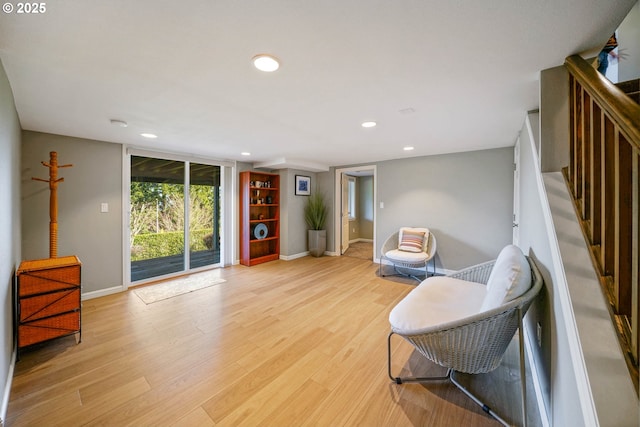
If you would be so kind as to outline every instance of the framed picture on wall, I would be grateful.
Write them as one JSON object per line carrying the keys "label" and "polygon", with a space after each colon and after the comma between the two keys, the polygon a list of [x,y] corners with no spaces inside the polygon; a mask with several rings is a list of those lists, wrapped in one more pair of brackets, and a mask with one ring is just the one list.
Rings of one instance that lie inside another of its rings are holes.
{"label": "framed picture on wall", "polygon": [[299,175],[295,175],[295,195],[301,195],[306,196],[310,195],[310,177],[306,176]]}

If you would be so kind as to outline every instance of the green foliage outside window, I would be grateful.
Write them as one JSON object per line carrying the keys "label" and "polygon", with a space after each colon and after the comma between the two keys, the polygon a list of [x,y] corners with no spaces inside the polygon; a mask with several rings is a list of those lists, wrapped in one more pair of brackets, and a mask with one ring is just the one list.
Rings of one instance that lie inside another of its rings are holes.
{"label": "green foliage outside window", "polygon": [[[175,255],[184,253],[184,235],[182,231],[168,232],[140,234],[136,236],[132,244],[131,257],[131,261],[137,261]],[[211,249],[210,244],[213,228],[205,229],[195,230],[190,233],[190,252],[202,251]]]}
{"label": "green foliage outside window", "polygon": [[[184,215],[185,211],[183,199],[184,185],[152,182],[131,182],[130,235],[131,261],[136,261],[180,254],[184,254]],[[204,185],[191,185],[189,195],[190,209],[189,222],[191,230],[190,237],[190,248],[191,252],[212,249],[212,240],[213,226],[211,222],[214,215],[215,204],[213,187]]]}

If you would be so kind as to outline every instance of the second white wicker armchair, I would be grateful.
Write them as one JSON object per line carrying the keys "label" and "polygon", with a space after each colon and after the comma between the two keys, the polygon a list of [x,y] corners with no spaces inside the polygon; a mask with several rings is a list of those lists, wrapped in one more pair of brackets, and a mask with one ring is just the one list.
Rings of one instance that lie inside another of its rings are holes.
{"label": "second white wicker armchair", "polygon": [[[435,255],[437,246],[435,236],[426,228],[403,227],[388,238],[382,246],[379,265],[379,274],[381,277],[394,276],[403,276],[412,278],[419,282],[423,280],[416,273],[421,270],[424,270],[424,278],[428,277],[428,264],[433,260],[433,275],[435,275]],[[393,266],[393,273],[386,273],[383,264],[389,264]]]}

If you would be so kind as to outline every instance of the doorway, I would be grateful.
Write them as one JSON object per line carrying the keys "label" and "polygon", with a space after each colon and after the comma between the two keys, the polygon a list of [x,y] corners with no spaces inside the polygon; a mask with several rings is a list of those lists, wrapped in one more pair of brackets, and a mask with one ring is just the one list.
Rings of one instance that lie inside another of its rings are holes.
{"label": "doorway", "polygon": [[334,238],[336,254],[343,255],[347,252],[352,244],[364,242],[371,244],[371,259],[375,261],[376,235],[376,217],[375,212],[377,188],[376,183],[376,165],[336,169],[335,183],[336,181],[335,220],[336,224]]}
{"label": "doorway", "polygon": [[135,155],[130,155],[129,212],[129,276],[131,282],[139,283],[177,274],[219,265],[221,261],[221,177],[222,167],[218,165]]}

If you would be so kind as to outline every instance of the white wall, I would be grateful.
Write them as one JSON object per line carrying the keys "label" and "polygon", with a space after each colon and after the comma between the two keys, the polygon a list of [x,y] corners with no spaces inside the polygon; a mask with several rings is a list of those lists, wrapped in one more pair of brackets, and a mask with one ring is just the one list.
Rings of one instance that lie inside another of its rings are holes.
{"label": "white wall", "polygon": [[621,24],[618,30],[618,37],[619,47],[618,51],[623,53],[626,57],[618,64],[618,80],[621,82],[639,78],[640,76],[640,0],[633,7],[625,19]]}
{"label": "white wall", "polygon": [[568,102],[569,84],[569,76],[565,66],[561,66],[541,71],[540,78],[540,105],[545,107],[540,109],[539,119],[540,123],[540,159],[542,172],[550,172],[559,171],[569,163],[569,151],[566,144],[569,139],[569,106]]}
{"label": "white wall", "polygon": [[[285,257],[300,255],[308,252],[307,235],[308,228],[304,218],[304,208],[308,200],[308,196],[295,195],[295,175],[301,175],[311,177],[311,193],[321,191],[318,186],[316,177],[316,173],[306,171],[290,169],[285,169],[280,171],[281,189],[280,195],[281,213],[280,237],[281,241],[280,246],[280,254]],[[328,197],[324,193],[325,200],[328,204]]]}
{"label": "white wall", "polygon": [[[24,259],[41,259],[49,257],[49,199],[50,193],[47,183],[31,180],[32,176],[48,179],[49,169],[41,165],[40,161],[49,161],[49,151],[57,151],[59,164],[73,164],[73,167],[60,169],[58,174],[65,179],[58,187],[58,256],[77,255],[82,263],[82,294],[122,286],[123,277],[122,210],[122,145],[42,133],[25,131],[23,135],[22,162],[22,243]],[[109,213],[100,213],[101,203],[109,203]]]}
{"label": "white wall", "polygon": [[[565,412],[574,416],[575,425],[582,425],[580,406],[577,400],[576,384],[570,359],[566,337],[558,333],[558,313],[553,313],[555,297],[553,278],[555,274],[549,237],[553,230],[548,227],[545,221],[545,208],[548,212],[539,187],[539,162],[534,141],[530,137],[526,123],[520,133],[520,183],[519,187],[520,201],[519,245],[523,252],[532,258],[541,272],[545,285],[540,295],[531,307],[525,319],[526,327],[532,339],[530,347],[537,370],[545,412],[551,414],[552,364],[555,364],[556,392],[564,391],[556,396],[558,400],[554,405],[559,413]],[[537,341],[537,324],[541,326],[541,346]]]}
{"label": "white wall", "polygon": [[14,348],[13,325],[13,304],[12,293],[14,272],[21,259],[20,224],[20,171],[21,129],[14,103],[12,91],[3,66],[0,60],[0,153],[0,181],[1,185],[0,196],[0,250],[0,305],[2,309],[0,332],[0,339],[2,346],[0,353],[0,386],[3,390],[2,401],[0,408],[0,425],[4,422],[10,389],[12,365],[12,356]]}
{"label": "white wall", "polygon": [[510,243],[512,238],[513,174],[513,148],[509,148],[424,157],[378,163],[377,174],[378,204],[384,203],[384,208],[377,207],[377,228],[379,240],[375,255],[379,258],[379,248],[386,238],[402,226],[427,226],[433,233],[437,240],[436,266],[441,269],[454,270],[495,258],[504,245]]}
{"label": "white wall", "polygon": [[[454,270],[495,258],[502,247],[512,241],[513,185],[513,146],[497,149],[385,161],[376,163],[377,203],[375,207],[377,244],[376,257],[384,240],[401,226],[425,226],[431,229],[437,240],[436,264],[439,269]],[[328,247],[334,251],[333,233],[328,233]],[[333,185],[333,169],[326,179]],[[380,208],[380,203],[384,203],[384,208]],[[360,166],[350,165],[344,168]]]}

